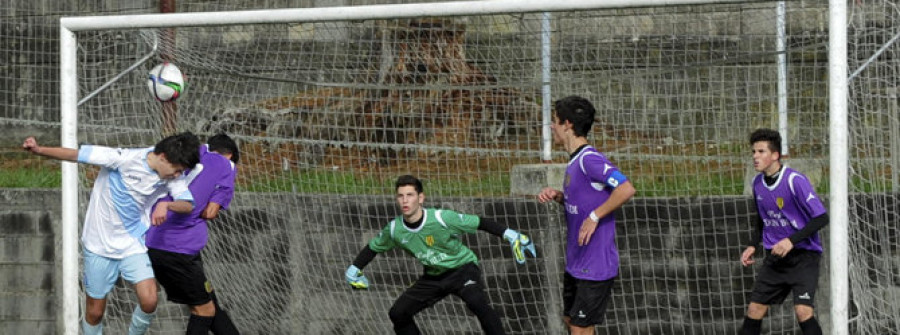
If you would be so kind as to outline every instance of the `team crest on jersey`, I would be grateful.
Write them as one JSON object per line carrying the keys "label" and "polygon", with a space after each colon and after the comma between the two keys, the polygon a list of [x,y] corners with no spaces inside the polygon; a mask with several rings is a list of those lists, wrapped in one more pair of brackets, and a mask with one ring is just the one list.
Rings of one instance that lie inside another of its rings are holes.
{"label": "team crest on jersey", "polygon": [[427,235],[425,239],[425,242],[428,247],[430,247],[434,245],[434,237],[431,235]]}
{"label": "team crest on jersey", "polygon": [[568,174],[566,174],[564,184],[565,187],[568,187],[570,183],[571,179],[571,176]]}
{"label": "team crest on jersey", "polygon": [[781,197],[777,197],[776,199],[776,203],[779,209],[783,209],[784,203],[784,199]]}

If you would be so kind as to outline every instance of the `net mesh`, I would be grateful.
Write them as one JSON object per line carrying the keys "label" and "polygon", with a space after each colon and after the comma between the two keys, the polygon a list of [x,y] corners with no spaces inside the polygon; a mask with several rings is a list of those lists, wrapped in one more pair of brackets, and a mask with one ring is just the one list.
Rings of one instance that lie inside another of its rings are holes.
{"label": "net mesh", "polygon": [[[223,130],[238,140],[242,151],[237,194],[232,208],[211,225],[211,241],[204,253],[207,272],[222,301],[242,331],[252,334],[376,334],[392,332],[387,312],[394,300],[422,271],[413,258],[396,251],[381,255],[364,270],[374,285],[367,291],[349,291],[341,275],[354,256],[397,211],[392,196],[395,177],[411,172],[426,181],[427,205],[481,215],[531,234],[542,256],[524,266],[515,266],[504,240],[481,232],[464,238],[479,256],[490,298],[510,334],[563,333],[561,291],[564,231],[560,209],[511,192],[513,166],[541,162],[541,14],[498,15],[144,30],[78,32],[79,92],[82,98],[145,56],[153,58],[79,106],[79,142],[120,147],[149,146],[168,132],[190,130],[205,138]],[[551,87],[553,100],[573,93],[589,98],[600,111],[589,140],[615,162],[637,187],[639,196],[619,212],[618,244],[623,262],[602,333],[653,334],[734,334],[740,325],[756,270],[741,268],[736,259],[748,239],[753,208],[747,193],[748,168],[747,134],[757,127],[778,127],[775,2],[742,4],[557,12],[550,15]],[[889,0],[850,3],[850,70],[861,69],[851,80],[851,276],[854,334],[885,334],[898,329],[898,231],[895,226],[897,121],[895,73],[896,4]],[[787,2],[788,164],[807,174],[820,194],[827,194],[827,7],[823,2]],[[425,333],[479,334],[478,323],[460,300],[449,297],[416,317]],[[145,81],[148,70],[167,59],[187,73],[187,89],[175,107],[164,107],[148,95]],[[108,333],[124,333],[136,299],[128,285],[120,284],[111,296],[105,320]],[[183,333],[188,315],[183,306],[162,303],[151,334]],[[789,305],[774,307],[763,328],[771,334],[792,334],[797,325]],[[54,124],[59,117],[41,108],[24,116],[5,111],[0,122],[10,126]],[[179,12],[247,9],[228,2],[179,2]],[[828,308],[827,286],[820,286],[818,313]],[[86,191],[97,169],[85,167],[82,182]],[[30,65],[23,68],[38,74],[53,67]],[[556,150],[551,161],[565,164],[566,154]],[[274,1],[269,8],[297,6]],[[121,8],[122,13],[154,10]]]}

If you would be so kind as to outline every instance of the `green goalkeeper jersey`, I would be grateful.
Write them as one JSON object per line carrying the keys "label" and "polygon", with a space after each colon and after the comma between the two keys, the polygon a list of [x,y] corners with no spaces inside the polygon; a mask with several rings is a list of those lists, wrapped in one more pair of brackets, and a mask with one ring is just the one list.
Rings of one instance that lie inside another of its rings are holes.
{"label": "green goalkeeper jersey", "polygon": [[468,263],[477,263],[478,259],[474,252],[461,242],[460,233],[472,233],[477,231],[480,220],[478,216],[458,213],[450,210],[424,208],[423,213],[423,222],[417,229],[408,228],[403,222],[403,217],[397,217],[381,230],[379,234],[369,242],[370,249],[378,253],[384,252],[399,247],[416,257],[425,266],[425,273],[429,275],[439,275],[449,270],[455,269]]}

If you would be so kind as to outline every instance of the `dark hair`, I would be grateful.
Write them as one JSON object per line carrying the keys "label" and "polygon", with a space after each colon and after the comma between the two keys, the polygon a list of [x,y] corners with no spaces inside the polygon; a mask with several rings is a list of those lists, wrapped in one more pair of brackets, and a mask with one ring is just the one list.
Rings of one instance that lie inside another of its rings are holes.
{"label": "dark hair", "polygon": [[417,193],[423,193],[423,185],[421,181],[417,178],[411,175],[401,175],[397,180],[395,184],[395,190],[403,186],[414,186]]}
{"label": "dark hair", "polygon": [[755,143],[764,141],[768,142],[769,149],[774,152],[776,152],[781,156],[782,144],[782,140],[781,136],[779,132],[775,130],[766,128],[758,129],[751,133],[750,138],[750,144],[752,145]]}
{"label": "dark hair", "polygon": [[554,106],[555,112],[559,122],[563,123],[567,121],[571,122],[573,126],[573,131],[576,136],[585,137],[589,132],[595,117],[596,111],[593,105],[586,99],[582,97],[573,95],[555,101]]}
{"label": "dark hair", "polygon": [[240,155],[238,147],[235,141],[230,137],[227,134],[221,133],[213,136],[208,139],[207,143],[210,151],[217,152],[223,154],[231,154],[231,161],[235,163],[239,163]]}
{"label": "dark hair", "polygon": [[199,154],[198,150],[200,143],[199,139],[193,134],[189,132],[185,132],[174,135],[168,136],[157,143],[154,147],[154,153],[160,154],[164,154],[167,161],[171,164],[189,169],[193,168],[199,161]]}

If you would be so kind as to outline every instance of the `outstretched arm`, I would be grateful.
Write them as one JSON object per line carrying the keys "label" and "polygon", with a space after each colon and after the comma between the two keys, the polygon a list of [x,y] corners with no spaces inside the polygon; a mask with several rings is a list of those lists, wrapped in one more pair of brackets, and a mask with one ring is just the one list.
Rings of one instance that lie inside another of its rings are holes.
{"label": "outstretched arm", "polygon": [[23,149],[37,155],[55,159],[76,162],[78,157],[78,150],[70,148],[56,147],[43,147],[39,145],[34,137],[27,137],[23,144]]}
{"label": "outstretched arm", "polygon": [[505,226],[493,220],[484,218],[480,218],[478,229],[485,231],[493,235],[503,237],[510,243],[516,262],[524,265],[526,257],[526,253],[530,253],[532,257],[536,257],[536,249],[531,239],[527,236]]}
{"label": "outstretched arm", "polygon": [[362,270],[365,266],[373,260],[377,253],[367,245],[359,252],[359,253],[352,263],[345,272],[345,279],[350,286],[355,289],[367,289],[369,285],[368,279],[363,275]]}

